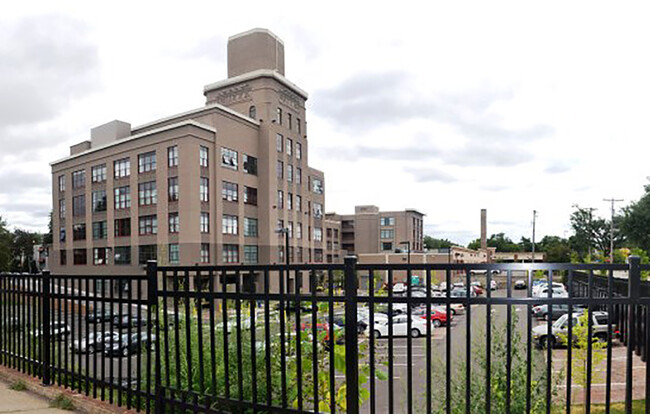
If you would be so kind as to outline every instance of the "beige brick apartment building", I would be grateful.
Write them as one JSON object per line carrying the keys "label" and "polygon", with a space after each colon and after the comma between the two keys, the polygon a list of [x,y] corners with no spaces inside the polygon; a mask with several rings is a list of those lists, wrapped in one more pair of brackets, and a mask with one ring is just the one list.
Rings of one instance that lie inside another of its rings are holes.
{"label": "beige brick apartment building", "polygon": [[53,219],[54,240],[50,262],[51,270],[70,274],[97,272],[120,274],[139,272],[147,259],[157,259],[160,264],[199,264],[272,263],[285,261],[283,238],[275,232],[279,228],[287,228],[290,234],[289,256],[292,262],[323,262],[327,233],[324,229],[324,173],[309,166],[305,103],[308,94],[284,77],[284,43],[268,30],[257,29],[231,37],[228,42],[228,79],[204,87],[206,106],[135,127],[118,120],[92,129],[90,139],[71,147],[69,156],[52,163]]}

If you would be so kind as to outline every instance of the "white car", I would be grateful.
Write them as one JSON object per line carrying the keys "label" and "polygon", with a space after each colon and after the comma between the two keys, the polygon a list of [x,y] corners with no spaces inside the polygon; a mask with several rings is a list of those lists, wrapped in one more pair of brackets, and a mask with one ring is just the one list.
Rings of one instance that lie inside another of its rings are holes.
{"label": "white car", "polygon": [[407,286],[405,283],[401,282],[398,282],[393,285],[393,290],[392,288],[393,293],[403,293],[407,291]]}
{"label": "white car", "polygon": [[[408,332],[408,315],[398,315],[392,318],[392,332],[393,336],[405,336],[409,335],[412,337],[418,337],[426,333],[427,325],[426,319],[421,318],[417,316],[411,316],[411,328]],[[384,320],[376,320],[373,329],[373,334],[375,338],[387,337],[389,333],[389,319]]]}
{"label": "white car", "polygon": [[[552,290],[551,297],[564,298],[568,297],[568,292],[562,287],[553,287]],[[549,289],[547,287],[543,287],[545,288],[540,289],[533,293],[533,297],[542,298],[548,297],[549,293]]]}
{"label": "white car", "polygon": [[490,283],[490,290],[496,290],[498,289],[498,285],[496,281],[495,280],[491,280]]}
{"label": "white car", "polygon": [[[548,286],[548,282],[544,282],[537,285],[533,286],[533,296],[538,296],[540,291],[542,290],[546,290],[547,291]],[[553,282],[552,285],[553,290],[560,289],[566,291],[566,289],[564,285],[560,283]]]}

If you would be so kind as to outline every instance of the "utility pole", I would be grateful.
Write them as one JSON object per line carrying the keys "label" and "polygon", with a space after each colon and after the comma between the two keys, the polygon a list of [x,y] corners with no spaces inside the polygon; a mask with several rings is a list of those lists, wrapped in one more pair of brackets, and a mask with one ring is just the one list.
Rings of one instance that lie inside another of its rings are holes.
{"label": "utility pole", "polygon": [[613,234],[614,226],[613,222],[615,211],[615,203],[625,201],[622,199],[618,199],[612,198],[610,199],[603,199],[603,201],[610,202],[611,202],[611,210],[610,233],[610,264],[613,264],[614,259],[613,256]]}
{"label": "utility pole", "polygon": [[532,235],[532,263],[536,262],[535,261],[535,232],[536,218],[537,212],[535,209],[533,212]]}

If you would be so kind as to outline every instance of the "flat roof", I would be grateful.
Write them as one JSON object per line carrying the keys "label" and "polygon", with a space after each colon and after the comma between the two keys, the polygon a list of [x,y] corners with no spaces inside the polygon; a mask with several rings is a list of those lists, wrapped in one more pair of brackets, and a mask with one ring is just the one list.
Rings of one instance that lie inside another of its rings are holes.
{"label": "flat roof", "polygon": [[217,130],[211,126],[192,120],[187,120],[147,131],[124,138],[84,151],[80,153],[68,156],[50,163],[49,165],[51,166],[92,153],[128,142],[151,135],[185,126],[194,126],[216,134]]}

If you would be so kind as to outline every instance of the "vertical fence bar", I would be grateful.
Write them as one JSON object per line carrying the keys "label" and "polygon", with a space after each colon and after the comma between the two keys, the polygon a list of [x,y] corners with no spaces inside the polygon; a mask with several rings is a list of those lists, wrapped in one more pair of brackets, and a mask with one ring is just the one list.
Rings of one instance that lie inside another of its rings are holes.
{"label": "vertical fence bar", "polygon": [[[446,364],[445,371],[446,375],[445,388],[445,409],[447,414],[451,414],[451,324],[446,324],[446,346],[445,350],[446,356],[445,360]],[[451,315],[451,305],[450,301],[451,285],[451,269],[447,268],[445,272],[446,294],[446,309],[447,315]]]}
{"label": "vertical fence bar", "polygon": [[407,413],[412,414],[413,410],[413,377],[412,366],[413,362],[412,355],[412,336],[411,332],[412,326],[412,321],[411,319],[412,315],[411,311],[412,299],[412,284],[411,286],[412,273],[410,267],[407,270],[407,307],[407,368]]}
{"label": "vertical fence bar", "polygon": [[613,306],[611,301],[613,297],[613,270],[609,270],[608,274],[607,289],[608,305],[607,303],[608,318],[607,352],[606,361],[606,384],[605,407],[606,414],[609,414],[610,410],[611,394],[612,364],[612,336],[613,332],[612,323],[614,316]]}
{"label": "vertical fence bar", "polygon": [[346,256],[344,260],[345,262],[345,318],[346,322],[345,326],[346,370],[346,399],[347,413],[352,414],[359,414],[358,363],[358,334],[356,325],[357,317],[357,281],[356,266],[357,260],[356,256]]}
{"label": "vertical fence bar", "polygon": [[491,327],[492,323],[491,312],[492,311],[491,304],[491,278],[492,270],[488,268],[486,275],[486,280],[485,291],[487,300],[486,309],[486,340],[485,379],[486,383],[485,390],[485,413],[488,414],[491,412]]}
{"label": "vertical fence bar", "polygon": [[[512,384],[511,386],[512,378],[511,372],[512,362],[512,306],[508,303],[506,310],[506,368],[506,413],[511,413],[511,396]],[[507,282],[506,295],[508,299],[512,298],[512,270],[507,270]]]}
{"label": "vertical fence bar", "polygon": [[[573,306],[571,302],[568,303],[568,312],[569,316],[568,320],[567,343],[567,380],[566,403],[566,410],[567,414],[570,414],[571,410],[572,390],[572,351],[573,347],[572,345],[573,341],[572,336],[572,322]],[[568,281],[568,296],[570,300],[574,297],[573,282],[573,270],[569,270]]]}
{"label": "vertical fence bar", "polygon": [[471,293],[473,292],[471,284],[471,275],[470,270],[465,270],[466,282],[466,330],[465,334],[466,338],[466,356],[465,401],[466,414],[471,412],[471,339]]}
{"label": "vertical fence bar", "polygon": [[[532,369],[531,365],[532,357],[532,331],[533,327],[532,314],[532,305],[528,304],[526,310],[527,308],[527,346],[526,350],[527,354],[526,373],[526,413],[531,413],[531,398],[532,376]],[[530,298],[532,297],[533,274],[531,269],[526,272],[527,297]]]}
{"label": "vertical fence bar", "polygon": [[[147,262],[147,334],[148,338],[147,357],[147,411],[150,412],[151,368],[151,355],[153,352],[155,403],[155,413],[164,413],[164,409],[162,387],[162,374],[161,363],[162,363],[159,344],[160,338],[160,324],[158,320],[158,273],[156,261],[151,260]],[[151,333],[155,322],[155,334]],[[177,324],[173,329],[178,329]],[[164,308],[162,312],[167,312]],[[155,309],[155,318],[153,313]],[[169,365],[169,361],[165,364]],[[166,325],[165,329],[169,328]]]}
{"label": "vertical fence bar", "polygon": [[[432,337],[431,304],[431,269],[425,269],[426,280],[425,284],[426,288],[426,316],[427,320],[426,333],[426,339],[427,343],[425,348],[426,352],[426,412],[428,413],[432,412],[432,366],[431,357],[432,359],[431,350]],[[450,323],[451,319],[449,314],[446,315],[446,324]]]}
{"label": "vertical fence bar", "polygon": [[[585,401],[585,409],[586,414],[591,413],[591,392],[592,374],[593,360],[592,362],[593,348],[592,342],[593,334],[593,309],[591,301],[593,297],[593,270],[590,270],[588,274],[588,292],[587,292],[589,301],[587,309],[588,322],[587,327],[587,367],[586,378]],[[568,315],[572,318],[572,313]],[[568,346],[572,346],[572,344],[568,344]]]}
{"label": "vertical fence bar", "polygon": [[40,347],[42,360],[41,371],[43,385],[47,386],[51,384],[51,365],[50,358],[51,354],[49,349],[50,345],[50,328],[51,322],[50,318],[51,300],[50,286],[51,287],[50,271],[44,271],[41,278],[42,288],[42,302],[41,307],[42,311],[41,330],[42,334]]}
{"label": "vertical fence bar", "polygon": [[[392,322],[393,308],[393,269],[388,269],[388,279],[387,283],[388,287],[388,356],[389,354],[388,363],[388,410],[389,414],[393,414],[394,410],[394,362],[392,357],[393,353],[393,326]],[[374,330],[374,315],[371,326],[369,328]],[[371,315],[374,313],[374,308],[370,308],[369,311]]]}
{"label": "vertical fence bar", "polygon": [[635,306],[638,302],[640,295],[640,282],[641,278],[640,265],[640,258],[637,256],[629,256],[629,263],[628,298],[629,296],[628,313],[627,346],[626,375],[626,382],[625,405],[626,413],[632,413],[633,383],[633,353],[635,346]]}

